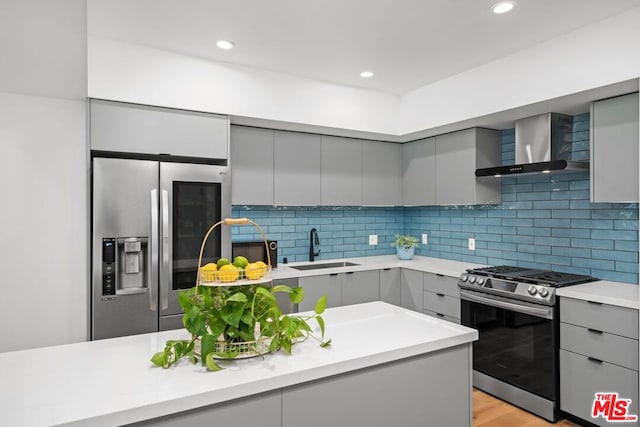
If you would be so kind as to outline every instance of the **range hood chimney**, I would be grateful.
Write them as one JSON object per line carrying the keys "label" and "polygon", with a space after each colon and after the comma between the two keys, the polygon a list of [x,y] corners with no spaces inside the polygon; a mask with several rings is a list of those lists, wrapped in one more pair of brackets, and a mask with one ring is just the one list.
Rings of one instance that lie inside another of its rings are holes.
{"label": "range hood chimney", "polygon": [[572,161],[572,116],[555,113],[547,113],[522,119],[515,121],[515,165],[477,169],[475,173],[476,177],[499,177],[509,175],[514,175],[584,171],[589,169],[589,161]]}

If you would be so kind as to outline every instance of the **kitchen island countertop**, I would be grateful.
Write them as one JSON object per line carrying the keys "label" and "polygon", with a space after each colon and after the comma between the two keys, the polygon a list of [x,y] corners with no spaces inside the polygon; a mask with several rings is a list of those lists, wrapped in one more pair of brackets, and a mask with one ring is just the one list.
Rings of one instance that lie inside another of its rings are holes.
{"label": "kitchen island countertop", "polygon": [[324,315],[327,327],[327,336],[333,340],[330,348],[321,348],[314,339],[295,345],[291,356],[280,353],[245,360],[222,362],[226,369],[216,373],[208,372],[200,365],[191,365],[187,360],[167,370],[152,366],[150,360],[152,354],[163,349],[166,339],[188,339],[187,331],[178,330],[13,352],[0,353],[0,377],[2,381],[0,392],[0,414],[5,425],[33,426],[59,424],[90,425],[120,425],[215,404],[411,357],[467,344],[477,339],[478,331],[380,302],[362,304],[328,309]]}

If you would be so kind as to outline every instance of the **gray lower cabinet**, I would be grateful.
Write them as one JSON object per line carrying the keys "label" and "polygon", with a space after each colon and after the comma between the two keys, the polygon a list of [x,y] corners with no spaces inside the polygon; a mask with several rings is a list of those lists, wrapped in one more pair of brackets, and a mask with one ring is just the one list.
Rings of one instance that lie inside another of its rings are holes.
{"label": "gray lower cabinet", "polygon": [[282,412],[281,408],[282,394],[281,389],[270,392],[195,409],[128,425],[133,426],[187,427],[192,426],[224,425],[243,426],[282,427]]}
{"label": "gray lower cabinet", "polygon": [[[371,427],[413,427],[417,426],[460,427],[471,425],[470,406],[471,381],[470,374],[470,348],[468,344],[458,347],[385,364],[284,389],[282,396],[282,427],[366,426]],[[469,365],[469,370],[460,368]]]}
{"label": "gray lower cabinet", "polygon": [[229,135],[229,117],[213,114],[126,103],[91,99],[90,104],[90,144],[92,150],[133,153],[154,154],[167,154],[178,156],[220,159],[228,159]]}
{"label": "gray lower cabinet", "polygon": [[591,104],[591,122],[590,147],[591,163],[590,167],[591,189],[591,202],[637,202],[639,191],[638,183],[639,119],[639,101],[638,92],[627,95],[598,101]]}
{"label": "gray lower cabinet", "polygon": [[299,277],[298,282],[299,286],[303,288],[305,296],[303,301],[298,305],[299,311],[309,311],[314,309],[316,301],[323,295],[327,295],[327,307],[336,307],[342,305],[342,280],[340,274],[328,274],[323,275],[304,277]]}
{"label": "gray lower cabinet", "polygon": [[[561,381],[560,392],[561,409],[564,411],[600,426],[612,426],[603,417],[591,418],[592,406],[596,393],[611,392],[618,392],[619,398],[632,399],[628,414],[638,415],[638,371],[632,370],[602,361],[595,360],[587,356],[560,349],[560,377]],[[638,422],[630,422],[623,425],[638,426]]]}
{"label": "gray lower cabinet", "polygon": [[496,179],[477,179],[475,175],[475,169],[501,165],[501,153],[500,132],[495,130],[476,128],[435,136],[435,180],[436,184],[435,195],[435,201],[437,205],[488,204],[501,203],[501,181]]}
{"label": "gray lower cabinet", "polygon": [[380,285],[380,301],[386,302],[394,305],[401,306],[401,268],[384,268],[379,271]]}
{"label": "gray lower cabinet", "polygon": [[378,301],[380,300],[380,278],[378,270],[341,273],[342,284],[341,288],[342,292],[341,305],[347,305]]}
{"label": "gray lower cabinet", "polygon": [[232,198],[232,205],[274,205],[274,131],[270,129],[255,128],[240,126],[231,126],[231,146]]}
{"label": "gray lower cabinet", "polygon": [[321,178],[321,204],[327,206],[362,206],[362,141],[357,139],[327,136],[322,135]]}
{"label": "gray lower cabinet", "polygon": [[282,206],[320,205],[321,201],[321,136],[297,132],[275,131],[274,148],[274,204]]}
{"label": "gray lower cabinet", "polygon": [[403,174],[403,205],[408,206],[436,205],[436,189],[435,172],[436,168],[435,149],[435,137],[402,144]]}
{"label": "gray lower cabinet", "polygon": [[327,295],[327,307],[332,307],[376,301],[380,300],[379,285],[379,273],[377,269],[368,271],[337,273],[306,277],[302,277],[298,279],[299,286],[304,287],[305,297],[303,302],[299,304],[299,311],[304,311],[313,310],[315,306],[315,302],[323,295]]}
{"label": "gray lower cabinet", "polygon": [[401,206],[403,203],[403,176],[402,153],[403,145],[392,143],[373,141],[365,141],[362,145],[362,206]]}
{"label": "gray lower cabinet", "polygon": [[456,323],[460,324],[460,304],[459,289],[457,285],[457,278],[446,276],[441,274],[423,273],[424,289],[423,301],[424,305],[424,313],[432,316],[441,318]]}
{"label": "gray lower cabinet", "polygon": [[423,312],[424,307],[423,302],[423,273],[419,271],[411,270],[402,267],[401,272],[401,289],[400,293],[401,301],[401,306],[405,308],[420,312]]}
{"label": "gray lower cabinet", "polygon": [[[617,392],[620,398],[633,399],[628,413],[638,415],[638,310],[583,300],[561,297],[559,301],[560,307],[560,406],[563,411],[598,425],[606,426],[611,425],[603,417],[592,418],[592,406],[596,393]],[[637,422],[624,425],[639,426]]]}

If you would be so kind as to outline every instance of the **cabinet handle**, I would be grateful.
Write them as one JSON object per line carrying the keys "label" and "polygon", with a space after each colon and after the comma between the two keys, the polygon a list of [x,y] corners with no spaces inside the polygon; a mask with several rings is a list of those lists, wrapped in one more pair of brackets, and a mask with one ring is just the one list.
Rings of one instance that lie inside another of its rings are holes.
{"label": "cabinet handle", "polygon": [[602,303],[593,301],[586,301],[590,304],[595,305],[602,305]]}
{"label": "cabinet handle", "polygon": [[436,276],[440,277],[444,277],[444,274],[442,274],[436,273]]}
{"label": "cabinet handle", "polygon": [[331,273],[328,275],[332,276],[336,276],[339,274],[337,273]]}
{"label": "cabinet handle", "polygon": [[441,317],[445,317],[445,315],[440,313],[436,313],[437,316]]}
{"label": "cabinet handle", "polygon": [[389,271],[392,269],[390,268],[383,268],[383,271]]}
{"label": "cabinet handle", "polygon": [[441,293],[437,293],[435,294],[439,297],[444,297],[445,295]]}
{"label": "cabinet handle", "polygon": [[589,328],[588,327],[588,331],[592,333],[600,335],[603,334],[603,331],[593,329]]}
{"label": "cabinet handle", "polygon": [[347,272],[344,274],[351,275],[349,274],[354,274],[354,272]]}
{"label": "cabinet handle", "polygon": [[600,364],[604,363],[603,362],[602,360],[591,357],[587,357],[588,360],[595,363]]}

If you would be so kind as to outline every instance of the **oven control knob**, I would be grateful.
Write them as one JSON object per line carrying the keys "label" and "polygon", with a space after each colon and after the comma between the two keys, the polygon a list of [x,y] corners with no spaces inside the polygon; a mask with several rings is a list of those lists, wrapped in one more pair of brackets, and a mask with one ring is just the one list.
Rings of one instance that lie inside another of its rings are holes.
{"label": "oven control knob", "polygon": [[528,293],[532,296],[536,295],[537,291],[537,288],[534,286],[532,285],[528,287]]}
{"label": "oven control knob", "polygon": [[479,286],[483,286],[485,282],[485,278],[481,277],[480,276],[477,280],[477,285]]}
{"label": "oven control knob", "polygon": [[549,294],[549,293],[548,289],[544,288],[541,288],[539,291],[539,295],[544,298],[548,296]]}
{"label": "oven control knob", "polygon": [[468,280],[470,284],[474,284],[476,281],[476,277],[474,276],[470,276]]}
{"label": "oven control knob", "polygon": [[468,275],[465,273],[463,273],[460,278],[460,279],[462,282],[466,282],[468,279]]}

